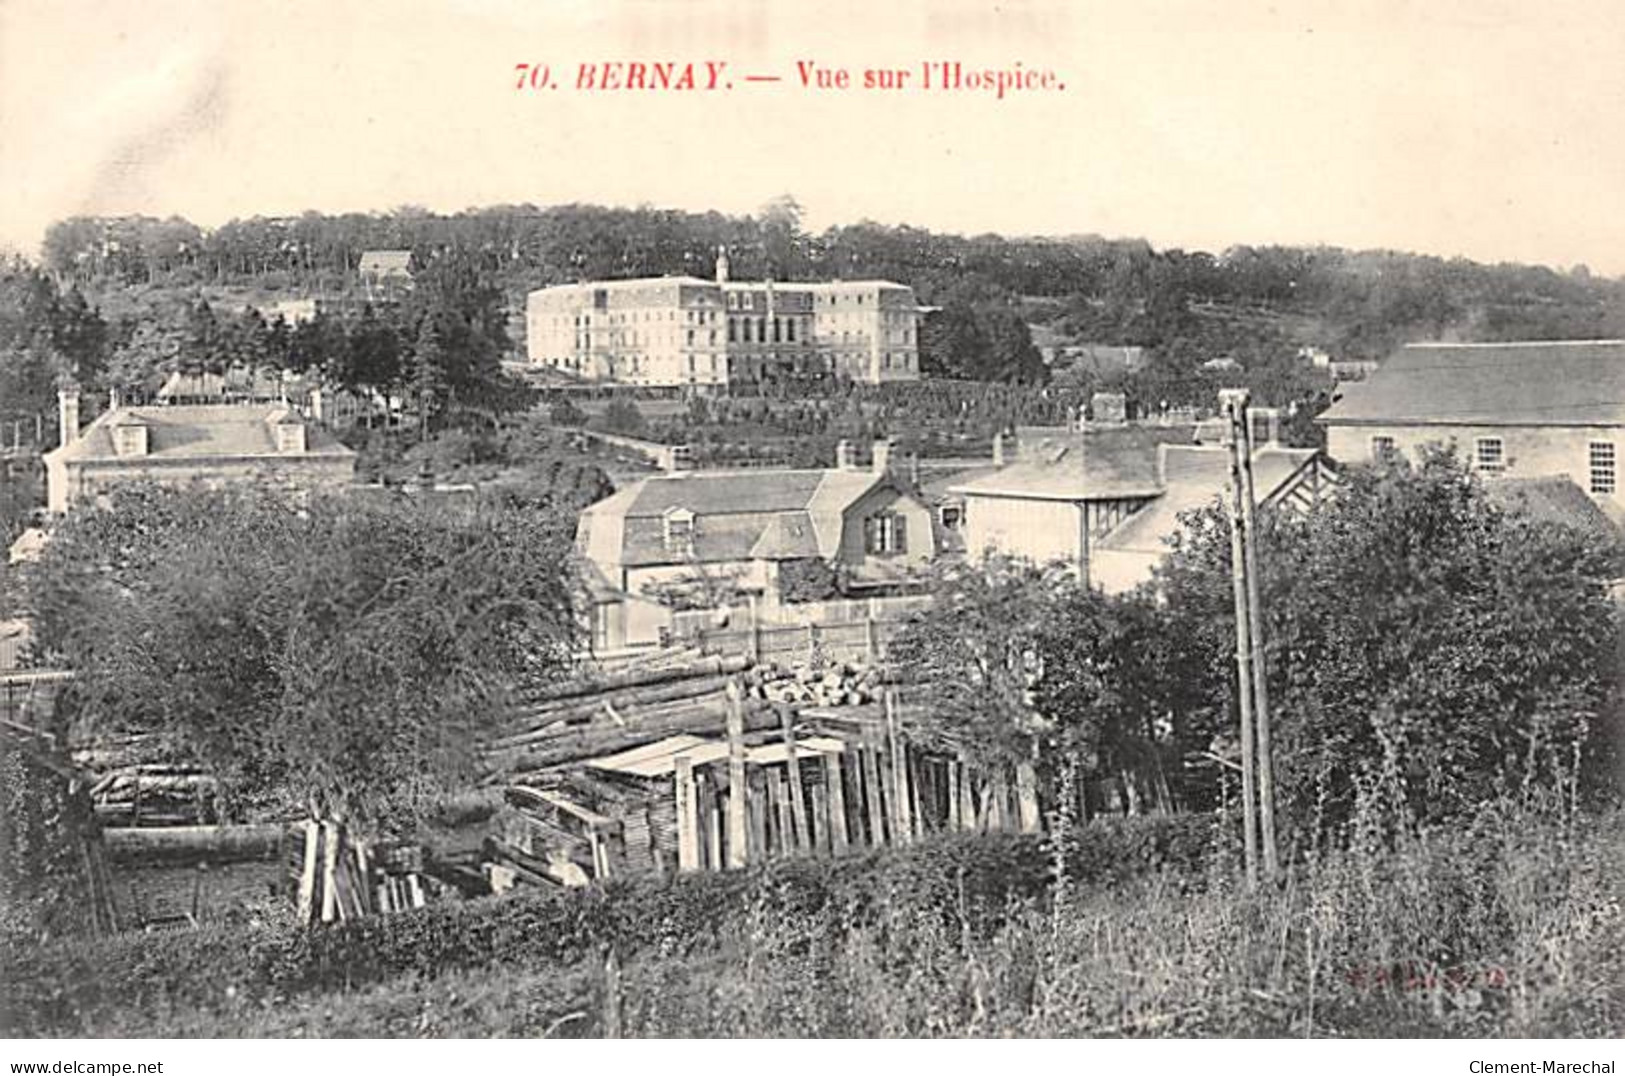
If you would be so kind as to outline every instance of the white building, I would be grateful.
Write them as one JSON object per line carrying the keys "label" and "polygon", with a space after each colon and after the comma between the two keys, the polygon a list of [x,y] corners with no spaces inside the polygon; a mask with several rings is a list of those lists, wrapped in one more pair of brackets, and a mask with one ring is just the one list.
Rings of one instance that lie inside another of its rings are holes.
{"label": "white building", "polygon": [[820,283],[741,282],[729,280],[726,254],[721,254],[714,282],[688,276],[590,282],[545,288],[529,293],[526,311],[527,356],[533,364],[584,379],[631,385],[719,389],[731,384],[831,375],[869,384],[919,379],[919,326],[923,313],[910,287],[885,281],[839,281]]}

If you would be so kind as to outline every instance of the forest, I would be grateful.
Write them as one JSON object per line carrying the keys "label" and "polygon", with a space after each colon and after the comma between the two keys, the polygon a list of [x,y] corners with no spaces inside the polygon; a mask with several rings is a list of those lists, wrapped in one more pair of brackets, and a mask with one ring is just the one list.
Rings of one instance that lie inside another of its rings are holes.
{"label": "forest", "polygon": [[[1053,321],[1080,340],[1179,351],[1206,345],[1246,354],[1285,339],[1323,347],[1339,357],[1380,359],[1397,341],[1422,338],[1507,339],[1625,336],[1625,280],[1595,277],[1583,266],[1558,269],[1386,251],[1352,251],[1334,247],[1236,246],[1217,252],[1157,249],[1144,240],[1083,234],[1061,237],[960,236],[865,221],[812,234],[802,228],[802,207],[788,194],[743,217],[642,207],[508,205],[441,214],[407,206],[387,212],[234,220],[208,231],[180,218],[73,218],[53,225],[44,239],[42,267],[59,280],[95,290],[129,285],[282,287],[307,292],[345,286],[366,249],[410,249],[420,265],[455,252],[512,301],[533,288],[578,280],[685,274],[710,278],[717,247],[727,247],[734,275],[741,279],[890,279],[913,286],[921,302],[945,308],[961,303],[982,312],[984,333],[996,341],[1009,327],[993,310]],[[1034,376],[995,365],[945,371],[997,381]],[[1024,354],[1017,343],[1006,356],[1018,365]]]}

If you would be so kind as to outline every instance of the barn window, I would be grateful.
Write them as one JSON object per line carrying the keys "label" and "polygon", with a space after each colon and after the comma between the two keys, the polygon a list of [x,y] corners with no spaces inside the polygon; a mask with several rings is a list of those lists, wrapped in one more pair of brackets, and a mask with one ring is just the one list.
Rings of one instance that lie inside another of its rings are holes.
{"label": "barn window", "polygon": [[1589,445],[1589,469],[1590,491],[1594,494],[1614,494],[1617,490],[1616,449],[1613,442],[1594,442]]}
{"label": "barn window", "polygon": [[1396,440],[1392,436],[1380,435],[1374,435],[1371,439],[1371,455],[1373,460],[1381,462],[1391,460],[1396,456],[1398,451]]}
{"label": "barn window", "polygon": [[1485,437],[1476,439],[1475,446],[1474,463],[1477,470],[1484,472],[1498,473],[1506,469],[1503,439],[1496,437]]}

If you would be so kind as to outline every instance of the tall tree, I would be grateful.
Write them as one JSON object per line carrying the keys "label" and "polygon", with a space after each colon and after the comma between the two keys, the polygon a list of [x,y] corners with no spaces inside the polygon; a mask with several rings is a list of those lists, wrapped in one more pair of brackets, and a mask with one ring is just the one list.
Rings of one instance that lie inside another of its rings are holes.
{"label": "tall tree", "polygon": [[1064,569],[1042,568],[1003,558],[991,558],[985,564],[943,566],[932,581],[932,607],[911,619],[889,650],[904,675],[910,692],[920,698],[923,723],[916,733],[927,741],[964,751],[975,760],[1008,763],[1029,760],[1052,727],[1038,710],[1034,690],[1042,671],[1039,635],[1068,584]]}
{"label": "tall tree", "polygon": [[412,394],[418,411],[421,435],[426,439],[434,416],[445,409],[449,378],[447,372],[448,357],[434,316],[424,317],[413,351],[412,366]]}
{"label": "tall tree", "polygon": [[[1284,817],[1345,816],[1359,791],[1381,781],[1419,817],[1445,816],[1505,790],[1577,780],[1595,787],[1614,762],[1607,751],[1620,719],[1617,615],[1604,583],[1621,571],[1619,542],[1499,508],[1451,455],[1429,453],[1418,465],[1354,469],[1332,503],[1307,517],[1267,515],[1259,533],[1279,793]],[[1200,519],[1162,573],[1161,586],[1178,633],[1204,652],[1210,713],[1223,713],[1233,668],[1228,536],[1216,509]]]}
{"label": "tall tree", "polygon": [[255,804],[302,805],[383,828],[415,821],[434,792],[470,778],[482,736],[495,726],[512,695],[558,674],[574,649],[575,622],[567,536],[544,514],[483,505],[468,513],[441,512],[414,500],[314,497],[300,507],[272,489],[180,490],[136,486],[117,491],[110,506],[73,513],[25,579],[42,646],[51,659],[75,670],[79,721],[93,729],[154,733],[224,781],[230,811],[250,814]]}

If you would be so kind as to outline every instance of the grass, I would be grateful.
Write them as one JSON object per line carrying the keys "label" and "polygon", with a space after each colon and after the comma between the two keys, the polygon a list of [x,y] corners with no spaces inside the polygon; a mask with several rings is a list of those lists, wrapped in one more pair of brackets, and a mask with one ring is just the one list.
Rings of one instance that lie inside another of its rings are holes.
{"label": "grass", "polygon": [[1380,850],[1361,844],[1301,861],[1280,885],[1248,893],[1222,858],[1197,871],[1165,871],[1118,883],[1076,886],[1042,901],[1015,901],[987,916],[962,905],[948,916],[927,914],[903,891],[860,916],[850,905],[787,900],[788,875],[766,872],[744,909],[719,926],[715,944],[700,945],[673,932],[613,958],[472,968],[432,976],[415,973],[356,990],[334,989],[287,998],[225,999],[209,1013],[187,1003],[111,1012],[78,1033],[113,1036],[602,1036],[615,1014],[623,1034],[643,1036],[1464,1036],[1613,1037],[1625,1032],[1625,873],[1620,810],[1591,815],[1485,809],[1478,817],[1429,833],[1402,834]]}

